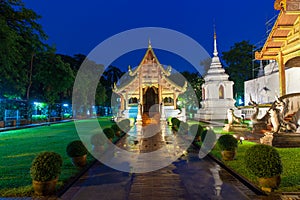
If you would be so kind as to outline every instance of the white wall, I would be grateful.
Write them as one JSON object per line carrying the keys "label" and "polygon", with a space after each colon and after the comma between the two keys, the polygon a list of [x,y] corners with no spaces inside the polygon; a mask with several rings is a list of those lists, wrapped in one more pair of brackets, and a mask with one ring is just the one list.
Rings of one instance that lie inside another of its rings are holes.
{"label": "white wall", "polygon": [[[258,78],[247,81],[244,84],[245,94],[244,99],[245,97],[245,105],[249,105],[248,104],[250,100],[250,96],[251,94],[253,100],[260,104],[267,103],[271,103],[275,101],[275,95],[279,96],[280,94],[279,83],[279,74],[280,73],[276,72],[269,75],[260,77]],[[293,67],[295,68],[290,68],[285,70],[286,78],[286,92],[287,94],[300,92],[300,67]]]}

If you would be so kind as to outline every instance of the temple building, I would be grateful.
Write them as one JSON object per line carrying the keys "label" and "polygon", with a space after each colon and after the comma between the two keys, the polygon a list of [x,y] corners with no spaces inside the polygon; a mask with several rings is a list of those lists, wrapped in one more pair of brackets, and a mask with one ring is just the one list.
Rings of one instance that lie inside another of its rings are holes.
{"label": "temple building", "polygon": [[244,86],[245,90],[245,105],[249,105],[250,97],[259,104],[264,104],[273,102],[275,100],[275,96],[282,96],[288,94],[300,92],[299,84],[300,70],[300,0],[293,1],[289,0],[276,0],[274,6],[275,9],[280,11],[269,35],[261,51],[255,53],[255,58],[258,60],[267,60],[268,64],[262,68],[264,73],[256,78],[245,82]]}
{"label": "temple building", "polygon": [[[262,88],[264,93],[272,92],[270,95],[277,93],[277,95],[282,96],[289,93],[300,92],[300,88],[296,86],[299,84],[295,81],[299,79],[300,71],[299,73],[300,61],[300,0],[276,0],[274,4],[274,8],[280,11],[272,29],[261,51],[255,53],[255,58],[258,60],[270,60],[271,62],[267,68],[269,68],[275,64],[278,70],[275,75],[269,76],[272,74],[264,74],[267,76],[259,78],[262,80],[252,80],[257,82],[255,89],[259,92]],[[245,86],[245,89],[249,88],[253,86]],[[245,93],[250,93],[247,89]],[[263,83],[264,79],[268,82]],[[268,69],[264,71],[270,71]],[[258,97],[261,94],[257,94]],[[266,86],[261,87],[262,85]]]}
{"label": "temple building", "polygon": [[135,118],[139,124],[142,120],[142,116],[159,112],[161,120],[166,120],[167,117],[173,116],[177,117],[180,112],[177,108],[177,102],[179,94],[184,93],[187,87],[187,81],[175,81],[170,79],[172,66],[164,67],[158,60],[154,52],[150,40],[149,42],[148,49],[139,65],[133,70],[129,65],[128,69],[127,76],[122,77],[120,83],[114,85],[113,92],[120,96],[120,107],[118,117]]}
{"label": "temple building", "polygon": [[202,99],[203,99],[201,103],[202,107],[197,112],[195,116],[196,119],[212,120],[225,119],[227,118],[227,113],[228,109],[232,109],[236,107],[234,105],[235,101],[233,98],[233,81],[228,81],[229,75],[226,74],[218,56],[217,46],[217,42],[216,33],[214,33],[214,51],[212,61],[209,69],[206,74],[204,78],[205,82],[202,86]]}

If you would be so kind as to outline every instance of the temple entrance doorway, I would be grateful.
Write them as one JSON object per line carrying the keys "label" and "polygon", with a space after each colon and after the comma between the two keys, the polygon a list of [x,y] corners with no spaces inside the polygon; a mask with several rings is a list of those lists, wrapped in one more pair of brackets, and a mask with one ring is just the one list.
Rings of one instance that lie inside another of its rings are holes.
{"label": "temple entrance doorway", "polygon": [[159,106],[152,106],[156,104],[157,105],[159,104],[158,99],[158,89],[156,87],[152,86],[153,87],[148,87],[144,89],[143,102],[143,109],[144,113],[149,113],[151,107],[151,112],[159,112]]}

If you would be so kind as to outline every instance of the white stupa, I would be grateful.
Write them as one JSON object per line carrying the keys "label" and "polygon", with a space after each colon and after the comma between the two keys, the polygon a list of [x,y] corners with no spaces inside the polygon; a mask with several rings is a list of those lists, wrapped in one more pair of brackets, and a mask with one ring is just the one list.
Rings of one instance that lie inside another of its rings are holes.
{"label": "white stupa", "polygon": [[195,116],[196,119],[210,120],[227,119],[227,110],[235,107],[234,105],[235,101],[233,98],[233,81],[228,80],[229,76],[230,75],[226,74],[218,56],[216,35],[214,31],[214,51],[212,61],[209,69],[206,74],[204,78],[205,82],[202,86],[202,103],[201,101],[202,108],[198,110],[197,114]]}

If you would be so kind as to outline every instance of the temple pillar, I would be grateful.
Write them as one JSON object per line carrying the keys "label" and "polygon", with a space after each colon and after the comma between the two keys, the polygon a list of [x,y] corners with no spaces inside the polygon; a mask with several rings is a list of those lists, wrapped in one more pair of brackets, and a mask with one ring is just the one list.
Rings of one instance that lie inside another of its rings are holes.
{"label": "temple pillar", "polygon": [[286,94],[286,81],[285,70],[285,66],[282,53],[281,50],[279,53],[277,63],[278,61],[279,76],[279,80],[280,92],[280,96],[282,96]]}
{"label": "temple pillar", "polygon": [[177,109],[177,98],[178,96],[175,92],[173,95],[173,101],[174,109]]}
{"label": "temple pillar", "polygon": [[128,108],[128,95],[129,94],[125,93],[125,110],[129,109]]}
{"label": "temple pillar", "polygon": [[121,98],[120,105],[120,110],[123,111],[124,109],[124,99],[123,95],[120,95],[120,100]]}
{"label": "temple pillar", "polygon": [[136,124],[139,125],[143,124],[142,123],[142,116],[143,100],[143,92],[142,83],[141,76],[139,76],[139,73],[137,74],[139,77],[139,93],[138,108],[138,112],[136,120]]}

